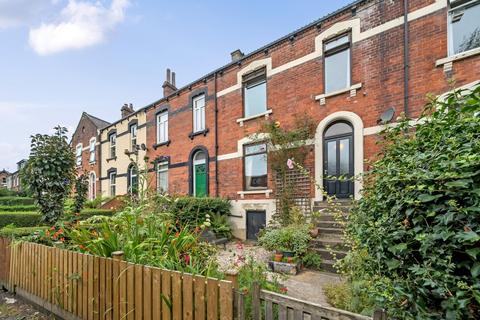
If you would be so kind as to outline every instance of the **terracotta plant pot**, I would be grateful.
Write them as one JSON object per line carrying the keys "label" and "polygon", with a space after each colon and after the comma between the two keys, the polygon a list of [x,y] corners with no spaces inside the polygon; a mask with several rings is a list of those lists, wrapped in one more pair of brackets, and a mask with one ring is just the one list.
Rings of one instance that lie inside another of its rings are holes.
{"label": "terracotta plant pot", "polygon": [[309,231],[310,235],[312,238],[316,238],[319,234],[319,229],[317,228],[313,228],[315,229],[312,229]]}
{"label": "terracotta plant pot", "polygon": [[283,254],[276,253],[274,257],[275,262],[281,262],[283,257]]}
{"label": "terracotta plant pot", "polygon": [[287,257],[287,263],[293,264],[294,262],[294,257]]}

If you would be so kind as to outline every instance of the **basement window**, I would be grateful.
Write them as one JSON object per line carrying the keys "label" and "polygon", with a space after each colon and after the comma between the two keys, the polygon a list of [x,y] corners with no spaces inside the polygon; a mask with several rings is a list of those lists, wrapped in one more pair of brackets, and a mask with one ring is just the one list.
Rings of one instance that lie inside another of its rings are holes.
{"label": "basement window", "polygon": [[448,36],[449,56],[457,54],[480,47],[480,1],[476,0],[472,1],[465,1],[457,0],[450,2],[450,9],[448,15]]}

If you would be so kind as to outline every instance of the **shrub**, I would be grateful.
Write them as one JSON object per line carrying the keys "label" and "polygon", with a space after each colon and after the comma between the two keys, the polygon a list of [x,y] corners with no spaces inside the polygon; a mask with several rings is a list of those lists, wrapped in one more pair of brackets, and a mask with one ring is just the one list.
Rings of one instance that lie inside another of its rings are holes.
{"label": "shrub", "polygon": [[8,212],[4,213],[0,213],[0,229],[8,225],[13,225],[17,227],[31,227],[39,225],[41,221],[41,215],[37,212]]}
{"label": "shrub", "polygon": [[205,220],[205,215],[208,214],[211,216],[214,214],[223,215],[229,215],[231,206],[229,199],[217,198],[211,198],[209,197],[201,198],[186,196],[172,198],[160,195],[155,199],[160,206],[163,206],[162,211],[171,213],[173,219],[181,226],[200,226]]}
{"label": "shrub", "polygon": [[35,233],[35,232],[39,232],[47,230],[49,228],[46,226],[24,227],[19,227],[21,228],[16,227],[9,225],[11,226],[7,226],[0,229],[0,237],[18,238],[21,237],[29,236]]}
{"label": "shrub", "polygon": [[16,191],[11,190],[4,188],[0,188],[0,197],[11,197],[16,196],[18,195]]}
{"label": "shrub", "polygon": [[[354,249],[344,266],[351,283],[364,281],[363,291],[371,296],[376,304],[387,308],[391,317],[405,319],[472,319],[480,314],[480,224],[479,206],[480,202],[480,85],[472,92],[455,92],[441,101],[437,100],[428,105],[414,127],[405,118],[398,125],[385,131],[382,157],[373,163],[372,168],[364,177],[363,196],[350,213],[347,231]],[[354,258],[363,254],[363,259]]]}
{"label": "shrub", "polygon": [[97,196],[95,199],[86,201],[84,207],[87,209],[93,209],[100,208],[102,204],[112,199],[111,197],[106,197],[102,198],[101,196]]}
{"label": "shrub", "polygon": [[266,229],[260,236],[258,240],[259,244],[269,251],[274,251],[274,250],[295,252],[297,256],[303,255],[307,250],[311,237],[309,233],[309,225],[290,225],[286,227]]}
{"label": "shrub", "polygon": [[8,206],[23,205],[32,205],[34,204],[34,200],[32,198],[26,197],[22,197],[8,196],[6,197],[0,197],[0,205]]}
{"label": "shrub", "polygon": [[222,215],[218,213],[212,215],[210,220],[211,222],[211,226],[210,228],[212,232],[214,232],[218,239],[219,238],[225,238],[229,239],[232,238],[232,229],[229,222],[228,223],[228,218],[226,215]]}
{"label": "shrub", "polygon": [[321,270],[322,259],[320,255],[314,251],[308,251],[302,258],[302,262],[305,267],[317,270]]}
{"label": "shrub", "polygon": [[38,209],[38,207],[34,205],[0,205],[0,214],[3,212],[16,212],[31,211],[29,212],[37,211]]}

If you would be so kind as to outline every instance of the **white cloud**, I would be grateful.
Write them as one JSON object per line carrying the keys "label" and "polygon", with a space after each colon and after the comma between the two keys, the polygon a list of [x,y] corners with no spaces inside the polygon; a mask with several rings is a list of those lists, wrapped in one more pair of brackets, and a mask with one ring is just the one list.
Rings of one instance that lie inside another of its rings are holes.
{"label": "white cloud", "polygon": [[129,5],[129,0],[112,0],[110,7],[105,7],[99,2],[94,3],[74,0],[69,0],[68,5],[62,10],[59,19],[52,23],[42,23],[39,27],[30,29],[29,36],[29,42],[31,47],[40,55],[47,55],[56,53],[67,50],[78,49],[98,44],[104,41],[107,34],[111,30],[125,19],[125,13],[126,9]]}

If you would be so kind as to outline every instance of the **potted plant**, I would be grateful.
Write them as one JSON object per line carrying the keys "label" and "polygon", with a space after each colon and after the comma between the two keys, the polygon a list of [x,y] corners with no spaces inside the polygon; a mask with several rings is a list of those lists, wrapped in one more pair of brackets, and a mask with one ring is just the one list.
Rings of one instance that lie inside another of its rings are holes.
{"label": "potted plant", "polygon": [[283,253],[279,251],[277,251],[274,256],[274,261],[277,262],[281,262],[283,258]]}

